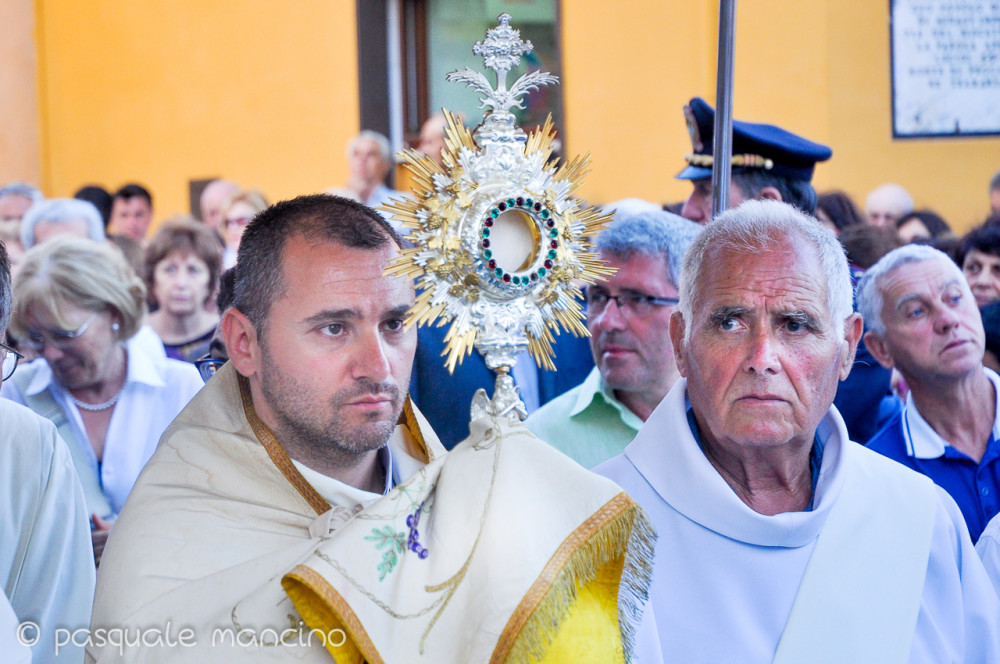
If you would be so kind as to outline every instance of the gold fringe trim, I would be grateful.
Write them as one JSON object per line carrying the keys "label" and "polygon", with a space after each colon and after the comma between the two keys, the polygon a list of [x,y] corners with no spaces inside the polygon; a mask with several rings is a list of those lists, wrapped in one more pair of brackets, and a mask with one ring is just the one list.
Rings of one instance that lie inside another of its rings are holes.
{"label": "gold fringe trim", "polygon": [[331,505],[315,490],[294,466],[287,452],[269,428],[257,415],[253,403],[249,382],[245,376],[238,375],[239,386],[245,415],[252,430],[277,468],[318,515],[323,514],[331,509]]}
{"label": "gold fringe trim", "polygon": [[541,659],[557,634],[568,612],[576,600],[578,590],[594,580],[603,567],[624,557],[618,600],[619,625],[626,662],[631,661],[634,646],[635,630],[640,622],[652,575],[653,551],[656,534],[642,509],[622,491],[564,540],[509,620],[490,659],[490,664],[530,664]]}

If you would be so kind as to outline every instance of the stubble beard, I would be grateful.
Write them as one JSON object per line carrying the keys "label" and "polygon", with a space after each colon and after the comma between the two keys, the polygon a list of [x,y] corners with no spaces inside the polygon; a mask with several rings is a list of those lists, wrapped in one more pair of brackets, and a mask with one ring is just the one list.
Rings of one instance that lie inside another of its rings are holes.
{"label": "stubble beard", "polygon": [[[361,380],[338,392],[326,403],[317,402],[303,385],[280,370],[265,351],[263,359],[263,375],[268,378],[261,381],[261,391],[277,420],[277,437],[289,451],[293,449],[337,463],[351,461],[360,455],[383,448],[391,437],[404,405],[398,385],[388,382],[377,383],[367,380]],[[380,421],[378,413],[367,414],[358,425],[348,422],[343,415],[345,404],[360,397],[377,394],[388,397],[393,404],[391,418]]]}

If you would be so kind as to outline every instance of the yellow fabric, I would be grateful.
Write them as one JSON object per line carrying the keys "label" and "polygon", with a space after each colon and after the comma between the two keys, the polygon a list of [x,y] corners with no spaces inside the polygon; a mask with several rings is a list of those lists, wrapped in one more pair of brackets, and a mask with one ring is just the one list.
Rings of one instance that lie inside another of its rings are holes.
{"label": "yellow fabric", "polygon": [[624,664],[624,655],[620,632],[618,628],[618,590],[622,567],[620,558],[616,563],[605,566],[594,581],[578,591],[577,599],[565,616],[558,634],[537,664]]}

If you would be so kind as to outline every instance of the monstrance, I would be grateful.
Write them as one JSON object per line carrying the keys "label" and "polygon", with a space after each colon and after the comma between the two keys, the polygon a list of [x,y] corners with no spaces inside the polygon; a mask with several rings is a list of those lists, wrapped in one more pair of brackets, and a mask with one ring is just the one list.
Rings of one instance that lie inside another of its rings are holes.
{"label": "monstrance", "polygon": [[572,196],[586,173],[589,155],[560,165],[552,156],[555,134],[550,115],[542,127],[527,134],[518,126],[511,108],[524,108],[522,97],[533,89],[558,82],[557,76],[539,71],[524,73],[508,89],[507,74],[533,46],[509,25],[511,17],[505,13],[473,50],[496,75],[497,84],[494,88],[483,74],[464,67],[447,75],[448,81],[465,83],[482,95],[480,108],[486,108],[483,121],[472,133],[447,109],[443,166],[413,149],[400,155],[413,174],[415,199],[397,200],[382,207],[409,229],[407,239],[412,243],[388,269],[386,273],[416,278],[419,293],[406,321],[408,325],[450,324],[445,340],[446,365],[450,373],[475,347],[497,377],[492,401],[480,389],[473,399],[472,420],[488,415],[523,419],[525,412],[510,372],[525,347],[536,364],[554,370],[552,343],[561,328],[579,336],[587,336],[578,282],[589,283],[612,272],[592,250],[592,241],[610,218],[594,208],[581,206]]}

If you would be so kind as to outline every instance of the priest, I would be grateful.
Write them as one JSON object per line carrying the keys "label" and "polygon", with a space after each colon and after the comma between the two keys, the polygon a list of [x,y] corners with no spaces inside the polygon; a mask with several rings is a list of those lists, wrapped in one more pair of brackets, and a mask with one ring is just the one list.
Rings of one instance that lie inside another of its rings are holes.
{"label": "priest", "polygon": [[852,294],[847,262],[838,241],[816,221],[783,202],[751,201],[721,214],[701,233],[685,256],[679,291],[679,309],[670,319],[670,335],[681,377],[623,452],[596,469],[621,484],[647,511],[660,535],[650,596],[663,660],[702,663],[738,660],[747,664],[807,662],[1000,662],[1000,603],[973,548],[960,512],[951,497],[928,479],[851,442],[833,402],[838,383],[849,374],[863,322],[852,310]]}

